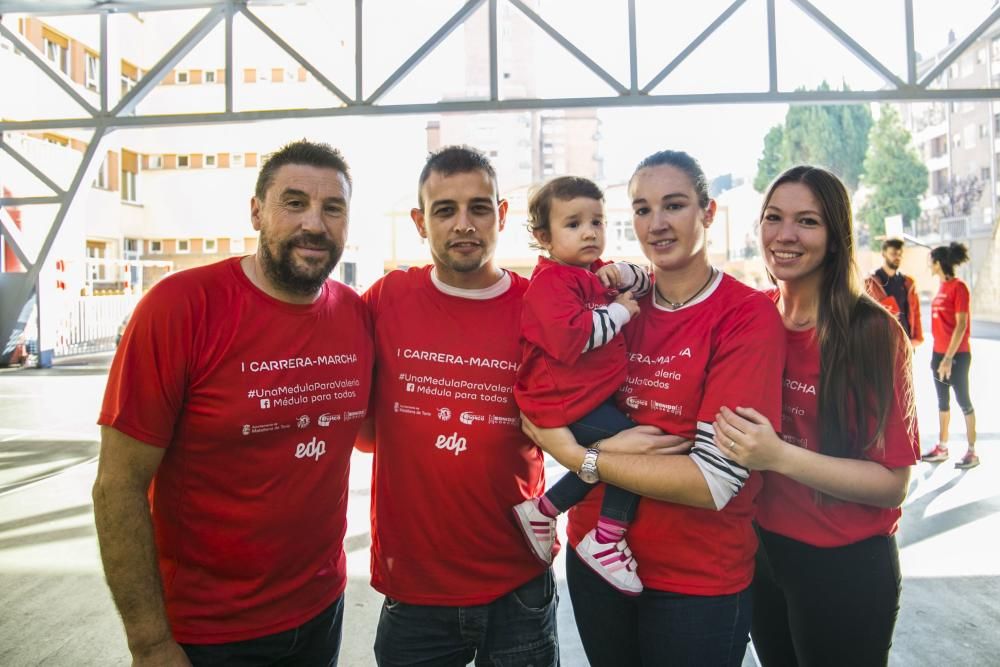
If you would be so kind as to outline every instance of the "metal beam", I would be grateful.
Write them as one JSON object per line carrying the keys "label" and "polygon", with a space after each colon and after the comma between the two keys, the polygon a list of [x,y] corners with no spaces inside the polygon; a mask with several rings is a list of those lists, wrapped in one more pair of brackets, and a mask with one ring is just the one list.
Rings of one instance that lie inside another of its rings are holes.
{"label": "metal beam", "polygon": [[498,68],[499,70],[498,57],[498,9],[497,0],[488,0],[489,62],[490,88],[490,100],[497,101],[499,97]]}
{"label": "metal beam", "polygon": [[736,0],[725,10],[683,50],[664,68],[643,87],[641,92],[648,94],[673,71],[718,28],[727,21],[738,8],[744,4],[746,0]]}
{"label": "metal beam", "polygon": [[370,105],[393,88],[409,73],[456,28],[467,20],[471,14],[481,6],[485,0],[468,0],[465,5],[461,8],[450,18],[396,70],[365,100],[365,105]]}
{"label": "metal beam", "polygon": [[355,97],[354,101],[358,104],[363,103],[363,4],[363,0],[355,0]]}
{"label": "metal beam", "polygon": [[62,195],[66,192],[61,188],[47,175],[21,154],[0,137],[0,149],[7,153],[54,193],[58,195]]}
{"label": "metal beam", "polygon": [[91,116],[97,115],[98,110],[79,94],[75,88],[59,73],[54,70],[47,61],[39,55],[33,45],[25,44],[19,37],[0,22],[0,35],[10,40],[21,53],[35,64],[38,69],[56,84]]}
{"label": "metal beam", "polygon": [[769,91],[774,92],[778,92],[777,57],[777,38],[775,4],[775,0],[767,0],[767,23],[768,45]]}
{"label": "metal beam", "polygon": [[65,196],[56,195],[58,196],[15,197],[0,197],[0,207],[9,207],[33,205],[58,204],[65,202]]}
{"label": "metal beam", "polygon": [[115,116],[120,116],[132,113],[138,104],[154,87],[160,83],[179,61],[183,59],[202,39],[210,33],[218,23],[224,19],[227,9],[227,5],[220,5],[213,8],[154,65],[140,80],[133,89],[124,96],[110,113]]}
{"label": "metal beam", "polygon": [[907,84],[846,33],[808,0],[790,0],[853,54],[863,63],[882,77],[888,84],[897,88],[904,88]]}
{"label": "metal beam", "polygon": [[107,112],[108,108],[108,96],[109,92],[108,87],[109,50],[108,45],[108,16],[105,12],[100,15],[100,43],[99,47],[100,67],[99,69],[100,107],[101,112]]}
{"label": "metal beam", "polygon": [[355,103],[350,96],[334,84],[308,60],[300,54],[245,6],[240,10],[248,20],[252,23],[273,42],[283,50],[314,76],[321,84],[333,93],[347,105]]}
{"label": "metal beam", "polygon": [[602,68],[530,8],[521,0],[507,0],[517,8],[534,23],[584,65],[620,94],[626,94],[630,91],[614,77]]}
{"label": "metal beam", "polygon": [[7,209],[0,206],[0,232],[23,266],[28,267],[33,263],[28,256],[25,249],[25,243],[20,230],[14,222]]}
{"label": "metal beam", "polygon": [[638,93],[638,79],[637,28],[635,0],[628,0],[628,28],[629,50],[629,64],[630,80],[629,91],[633,94]]}
{"label": "metal beam", "polygon": [[906,44],[907,70],[907,81],[909,85],[913,86],[917,84],[917,69],[914,30],[913,0],[903,0],[904,4],[904,13]]}
{"label": "metal beam", "polygon": [[991,11],[991,14],[964,39],[953,47],[949,52],[939,63],[920,79],[918,83],[919,87],[926,88],[931,83],[965,51],[980,36],[1000,18],[1000,6],[998,6]]}
{"label": "metal beam", "polygon": [[226,7],[225,20],[225,69],[224,90],[225,98],[224,107],[226,112],[232,112],[234,109],[234,51],[233,28],[233,21],[235,9],[231,5]]}

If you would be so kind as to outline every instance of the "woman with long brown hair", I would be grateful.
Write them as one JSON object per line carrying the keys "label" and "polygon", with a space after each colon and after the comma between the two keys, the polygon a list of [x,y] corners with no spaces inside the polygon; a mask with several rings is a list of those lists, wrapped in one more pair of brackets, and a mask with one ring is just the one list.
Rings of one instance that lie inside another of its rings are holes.
{"label": "woman with long brown hair", "polygon": [[734,406],[721,409],[714,426],[716,440],[727,455],[748,468],[765,471],[757,518],[761,543],[753,586],[754,610],[751,635],[763,665],[886,665],[898,609],[901,581],[895,535],[912,468],[920,455],[913,407],[910,347],[898,321],[862,291],[855,264],[850,201],[844,185],[830,171],[799,165],[778,176],[766,195],[760,221],[760,238],[766,267],[777,288],[771,292],[785,325],[787,345],[781,436],[753,409]]}

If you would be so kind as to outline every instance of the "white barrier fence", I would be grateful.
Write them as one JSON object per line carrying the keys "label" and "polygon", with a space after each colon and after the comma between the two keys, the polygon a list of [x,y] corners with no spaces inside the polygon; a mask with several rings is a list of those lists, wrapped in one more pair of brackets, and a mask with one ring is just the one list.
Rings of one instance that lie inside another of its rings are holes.
{"label": "white barrier fence", "polygon": [[56,343],[53,350],[56,357],[77,354],[104,351],[114,349],[117,331],[125,318],[134,308],[141,296],[130,294],[119,295],[85,296],[72,305],[58,322],[56,332]]}

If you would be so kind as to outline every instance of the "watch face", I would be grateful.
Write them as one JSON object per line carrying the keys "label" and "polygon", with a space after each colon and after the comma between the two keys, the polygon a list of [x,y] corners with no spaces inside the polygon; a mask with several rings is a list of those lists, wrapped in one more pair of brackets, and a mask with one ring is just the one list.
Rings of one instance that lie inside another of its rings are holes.
{"label": "watch face", "polygon": [[593,484],[599,481],[599,477],[595,471],[587,470],[581,470],[578,474],[581,479],[585,482],[589,484]]}

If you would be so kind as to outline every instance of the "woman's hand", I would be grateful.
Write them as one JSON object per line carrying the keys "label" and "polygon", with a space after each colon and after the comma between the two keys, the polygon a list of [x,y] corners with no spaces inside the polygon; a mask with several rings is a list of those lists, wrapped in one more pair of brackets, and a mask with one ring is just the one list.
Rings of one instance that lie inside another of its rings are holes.
{"label": "woman's hand", "polygon": [[938,366],[937,373],[941,382],[945,383],[949,381],[952,371],[953,360],[946,356],[943,357]]}
{"label": "woman's hand", "polygon": [[623,431],[603,441],[600,449],[604,452],[641,455],[658,454],[683,454],[689,451],[693,443],[682,436],[670,435],[665,433],[657,427],[645,425],[641,425]]}
{"label": "woman's hand", "polygon": [[784,449],[790,446],[777,435],[767,418],[754,409],[737,407],[735,412],[722,406],[713,424],[716,444],[725,455],[741,465],[754,470],[778,470],[782,461]]}

